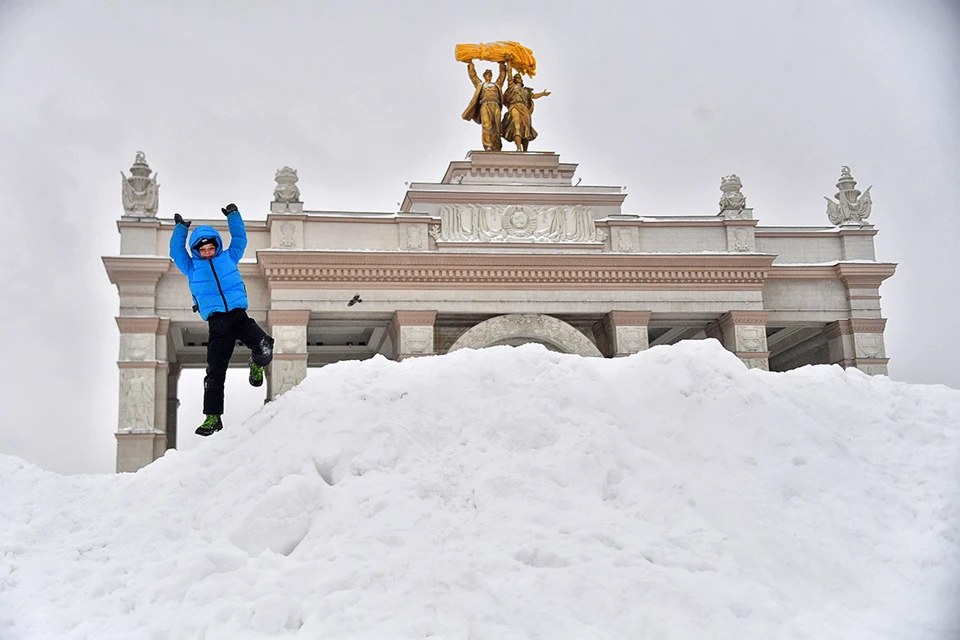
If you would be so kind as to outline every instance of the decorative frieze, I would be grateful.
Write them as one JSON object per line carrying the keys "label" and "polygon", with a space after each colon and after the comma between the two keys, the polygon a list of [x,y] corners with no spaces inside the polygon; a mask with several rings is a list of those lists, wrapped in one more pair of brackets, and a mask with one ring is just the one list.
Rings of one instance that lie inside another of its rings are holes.
{"label": "decorative frieze", "polygon": [[441,206],[440,211],[441,225],[431,225],[430,234],[438,242],[519,242],[542,243],[603,243],[606,239],[606,232],[596,228],[593,209],[580,205],[566,206],[456,204]]}
{"label": "decorative frieze", "polygon": [[774,257],[766,255],[714,255],[707,257],[695,255],[632,255],[608,253],[591,255],[547,254],[537,256],[476,253],[342,252],[275,252],[261,251],[258,255],[260,266],[269,286],[288,289],[321,287],[352,288],[359,284],[372,285],[382,289],[433,288],[493,288],[576,289],[591,288],[599,290],[631,289],[638,290],[760,290]]}

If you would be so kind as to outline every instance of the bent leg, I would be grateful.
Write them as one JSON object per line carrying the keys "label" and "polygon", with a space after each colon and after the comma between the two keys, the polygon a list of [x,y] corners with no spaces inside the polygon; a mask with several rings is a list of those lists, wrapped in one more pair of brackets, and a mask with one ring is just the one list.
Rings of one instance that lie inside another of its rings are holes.
{"label": "bent leg", "polygon": [[266,367],[272,361],[274,340],[251,318],[244,313],[242,318],[237,322],[236,335],[239,340],[252,351],[252,358],[255,364],[261,367]]}

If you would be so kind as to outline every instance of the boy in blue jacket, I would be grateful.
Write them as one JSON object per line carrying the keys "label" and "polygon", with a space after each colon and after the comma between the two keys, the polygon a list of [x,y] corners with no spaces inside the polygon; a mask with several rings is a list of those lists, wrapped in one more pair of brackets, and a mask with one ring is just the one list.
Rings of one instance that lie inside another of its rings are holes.
{"label": "boy in blue jacket", "polygon": [[264,369],[272,360],[274,342],[246,312],[248,305],[245,287],[238,266],[247,244],[244,224],[236,205],[232,203],[221,209],[227,218],[231,239],[230,247],[224,250],[220,234],[212,226],[202,225],[194,229],[190,237],[190,254],[184,246],[191,222],[185,221],[178,212],[174,217],[176,224],[170,242],[170,255],[177,267],[187,276],[195,308],[209,325],[206,375],[204,379],[204,406],[205,420],[195,432],[202,436],[209,436],[223,428],[221,417],[223,413],[225,376],[235,345],[238,340],[251,349],[249,383],[257,388],[263,384]]}

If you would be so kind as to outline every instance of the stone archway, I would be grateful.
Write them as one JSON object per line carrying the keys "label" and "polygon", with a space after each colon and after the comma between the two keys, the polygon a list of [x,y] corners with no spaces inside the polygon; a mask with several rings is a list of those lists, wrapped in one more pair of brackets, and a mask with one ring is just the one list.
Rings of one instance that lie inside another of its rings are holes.
{"label": "stone archway", "polygon": [[535,314],[510,314],[492,318],[478,324],[462,334],[450,348],[448,352],[464,348],[478,349],[499,344],[515,344],[517,340],[541,343],[564,353],[576,354],[587,357],[603,357],[598,348],[580,332],[567,323],[547,315]]}

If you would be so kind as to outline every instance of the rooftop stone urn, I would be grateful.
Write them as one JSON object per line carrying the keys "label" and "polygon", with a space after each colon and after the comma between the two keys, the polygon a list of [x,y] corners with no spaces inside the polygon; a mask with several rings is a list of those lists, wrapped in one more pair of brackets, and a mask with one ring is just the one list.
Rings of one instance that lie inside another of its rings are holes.
{"label": "rooftop stone urn", "polygon": [[151,177],[151,170],[145,159],[145,155],[141,150],[136,153],[134,164],[130,168],[131,175],[129,179],[121,170],[122,182],[122,199],[125,215],[137,217],[156,217],[158,210],[158,194],[159,186],[156,174]]}

